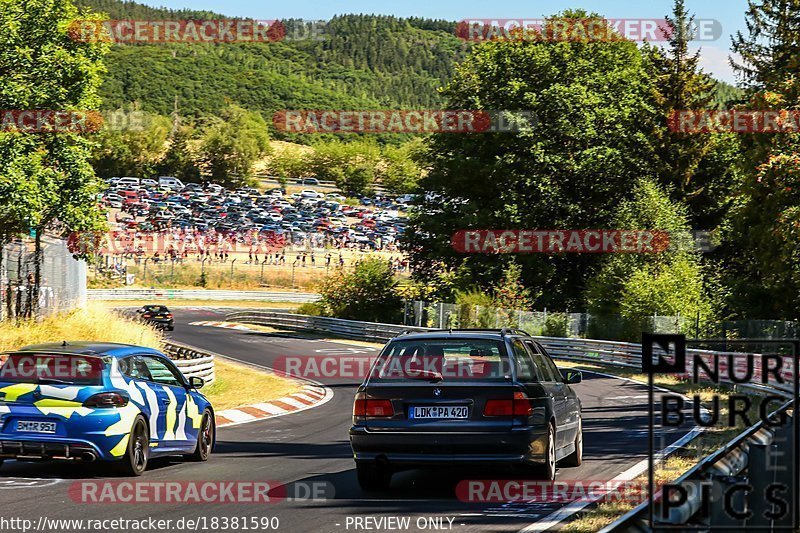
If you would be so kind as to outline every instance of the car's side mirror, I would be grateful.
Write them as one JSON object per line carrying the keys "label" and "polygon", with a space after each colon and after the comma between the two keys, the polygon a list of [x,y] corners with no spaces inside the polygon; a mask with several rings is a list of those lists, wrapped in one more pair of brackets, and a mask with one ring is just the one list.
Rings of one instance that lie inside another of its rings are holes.
{"label": "car's side mirror", "polygon": [[565,383],[570,384],[576,384],[582,382],[582,374],[580,371],[572,370],[560,370],[562,376]]}
{"label": "car's side mirror", "polygon": [[193,376],[189,378],[189,383],[192,388],[197,389],[201,389],[205,384],[205,380],[202,378],[195,376]]}

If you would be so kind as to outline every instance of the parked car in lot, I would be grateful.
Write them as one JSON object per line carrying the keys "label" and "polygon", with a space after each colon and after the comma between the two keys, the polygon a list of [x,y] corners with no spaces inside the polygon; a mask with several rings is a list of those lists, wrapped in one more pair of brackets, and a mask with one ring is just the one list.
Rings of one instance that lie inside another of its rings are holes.
{"label": "parked car in lot", "polygon": [[117,180],[116,186],[126,186],[124,187],[136,186],[136,187],[140,186],[140,179],[135,177],[122,177]]}
{"label": "parked car in lot", "polygon": [[158,456],[181,455],[196,461],[207,461],[215,443],[214,410],[207,398],[198,391],[205,384],[200,377],[186,378],[164,354],[151,348],[109,343],[65,343],[31,346],[3,355],[0,370],[0,465],[4,459],[35,460],[107,461],[117,471],[126,475],[141,475],[146,469],[150,458]]}
{"label": "parked car in lot", "polygon": [[352,426],[349,433],[360,485],[366,490],[383,489],[389,486],[393,472],[404,469],[457,464],[511,464],[549,481],[555,478],[557,461],[563,466],[578,466],[582,463],[583,438],[580,400],[569,385],[581,382],[581,372],[558,369],[543,347],[532,337],[518,330],[447,330],[402,335],[390,341],[381,352],[355,397]]}
{"label": "parked car in lot", "polygon": [[[337,239],[342,246],[357,246],[363,249],[385,248],[393,239],[387,238],[383,226],[392,226],[404,222],[396,209],[398,204],[381,195],[366,199],[372,206],[353,207],[340,202],[344,198],[338,193],[325,194],[311,188],[287,196],[282,188],[273,188],[268,194],[251,187],[242,187],[230,191],[217,184],[188,183],[182,187],[170,182],[171,177],[163,176],[158,180],[133,178],[128,185],[121,184],[122,177],[109,180],[109,187],[100,196],[101,203],[112,209],[121,211],[135,218],[118,219],[114,230],[141,233],[174,229],[205,232],[212,230],[226,234],[225,239],[236,238],[240,244],[245,242],[244,233],[271,225],[274,230],[284,229],[293,234],[285,236],[298,244],[309,244],[301,241],[312,239],[318,244],[332,238]],[[362,218],[366,221],[353,221],[352,217]]]}
{"label": "parked car in lot", "polygon": [[173,190],[182,190],[185,186],[182,181],[175,177],[169,176],[159,176],[158,181],[159,185]]}
{"label": "parked car in lot", "polygon": [[170,331],[174,331],[174,318],[168,307],[161,305],[146,305],[136,311],[141,319],[146,322]]}

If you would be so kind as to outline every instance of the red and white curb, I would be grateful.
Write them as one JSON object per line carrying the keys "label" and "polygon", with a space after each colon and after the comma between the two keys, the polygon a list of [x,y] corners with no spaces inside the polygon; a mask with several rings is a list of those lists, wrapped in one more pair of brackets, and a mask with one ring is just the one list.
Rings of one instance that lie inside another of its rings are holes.
{"label": "red and white curb", "polygon": [[302,411],[321,406],[333,398],[333,391],[326,387],[318,385],[303,385],[302,391],[274,400],[217,412],[215,418],[217,428],[233,426],[281,416]]}

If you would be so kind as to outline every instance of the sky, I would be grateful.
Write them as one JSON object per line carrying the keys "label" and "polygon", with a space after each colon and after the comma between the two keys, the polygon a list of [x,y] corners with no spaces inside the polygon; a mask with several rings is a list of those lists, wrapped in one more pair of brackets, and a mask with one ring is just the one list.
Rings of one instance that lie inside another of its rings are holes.
{"label": "sky", "polygon": [[[589,12],[596,12],[610,19],[660,19],[671,12],[673,0],[650,0],[641,2],[633,0],[408,0],[400,1],[330,0],[138,0],[145,4],[175,9],[186,8],[198,10],[209,10],[229,16],[244,17],[261,20],[292,18],[315,20],[328,19],[337,14],[355,13],[396,15],[402,17],[414,16],[455,21],[466,19],[536,19],[568,9],[583,9]],[[720,38],[692,45],[693,50],[701,50],[701,67],[719,79],[733,84],[736,80],[728,61],[732,34],[745,30],[744,14],[747,4],[747,0],[686,0],[686,7],[699,19],[717,21],[722,29]]]}

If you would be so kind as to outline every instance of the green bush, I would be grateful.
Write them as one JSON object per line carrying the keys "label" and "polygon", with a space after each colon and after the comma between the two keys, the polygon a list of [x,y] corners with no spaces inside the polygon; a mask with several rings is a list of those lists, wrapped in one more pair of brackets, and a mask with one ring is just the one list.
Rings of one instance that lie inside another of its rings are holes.
{"label": "green bush", "polygon": [[345,319],[380,322],[395,322],[400,319],[402,311],[402,301],[397,293],[397,282],[387,261],[379,259],[367,259],[357,264],[353,272],[341,272],[328,278],[322,283],[320,291],[322,297],[319,303],[325,315]]}
{"label": "green bush", "polygon": [[556,337],[567,337],[567,326],[568,318],[565,313],[548,313],[542,333],[543,336]]}
{"label": "green bush", "polygon": [[296,314],[314,316],[324,316],[324,309],[319,303],[315,302],[308,302],[303,304],[296,308],[295,312]]}

